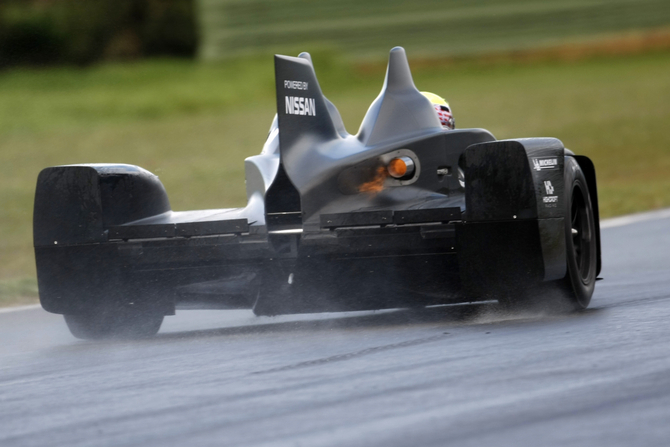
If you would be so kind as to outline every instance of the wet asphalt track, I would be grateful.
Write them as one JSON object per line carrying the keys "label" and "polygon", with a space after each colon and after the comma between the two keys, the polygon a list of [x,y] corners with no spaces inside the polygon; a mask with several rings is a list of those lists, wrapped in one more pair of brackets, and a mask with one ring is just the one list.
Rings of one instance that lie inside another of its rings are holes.
{"label": "wet asphalt track", "polygon": [[270,318],[255,318],[249,312],[185,311],[167,319],[157,338],[136,342],[83,342],[71,338],[61,318],[37,309],[0,313],[0,446],[197,446],[201,445],[382,446],[507,446],[544,445],[618,446],[669,445],[670,436],[670,212],[665,217],[603,229],[604,269],[589,311],[565,316],[520,315],[512,317],[498,313],[496,304],[427,310]]}

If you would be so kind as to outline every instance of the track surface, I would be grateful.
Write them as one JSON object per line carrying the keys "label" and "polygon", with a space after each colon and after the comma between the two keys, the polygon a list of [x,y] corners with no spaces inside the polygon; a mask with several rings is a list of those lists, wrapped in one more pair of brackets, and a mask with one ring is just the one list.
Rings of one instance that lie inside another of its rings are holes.
{"label": "track surface", "polygon": [[589,311],[565,316],[503,315],[494,304],[431,309],[420,312],[407,311],[269,318],[255,318],[249,312],[185,311],[167,319],[158,337],[143,342],[80,342],[70,336],[61,318],[38,309],[0,313],[0,446],[236,445],[367,446],[518,446],[522,445],[651,446],[667,445],[670,433],[670,217],[658,214],[656,219],[603,229],[604,270]]}

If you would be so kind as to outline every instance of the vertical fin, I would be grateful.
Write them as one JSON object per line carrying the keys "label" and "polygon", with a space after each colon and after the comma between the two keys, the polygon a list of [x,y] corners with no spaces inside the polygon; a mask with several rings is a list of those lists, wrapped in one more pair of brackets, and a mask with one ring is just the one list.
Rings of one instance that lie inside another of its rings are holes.
{"label": "vertical fin", "polygon": [[279,128],[280,155],[283,162],[291,153],[307,150],[313,146],[303,144],[297,145],[297,141],[324,141],[339,138],[337,127],[328,108],[327,101],[322,93],[309,58],[275,55],[275,72],[277,103],[277,112]]}
{"label": "vertical fin", "polygon": [[335,107],[323,96],[308,54],[304,53],[299,58],[294,57],[275,55],[275,72],[278,130],[280,164],[275,177],[266,194],[266,213],[292,212],[301,211],[301,197],[294,183],[306,174],[296,171],[300,160],[305,158],[315,147],[323,142],[340,138],[340,131],[344,128],[339,117],[339,113],[333,114],[331,110]]}

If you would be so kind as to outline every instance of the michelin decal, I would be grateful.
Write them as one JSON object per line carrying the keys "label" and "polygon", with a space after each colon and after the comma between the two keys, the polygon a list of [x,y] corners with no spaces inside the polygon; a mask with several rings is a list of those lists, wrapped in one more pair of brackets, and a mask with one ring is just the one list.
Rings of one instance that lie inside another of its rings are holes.
{"label": "michelin decal", "polygon": [[533,169],[537,171],[545,170],[550,169],[556,169],[558,166],[558,158],[532,158],[533,165]]}

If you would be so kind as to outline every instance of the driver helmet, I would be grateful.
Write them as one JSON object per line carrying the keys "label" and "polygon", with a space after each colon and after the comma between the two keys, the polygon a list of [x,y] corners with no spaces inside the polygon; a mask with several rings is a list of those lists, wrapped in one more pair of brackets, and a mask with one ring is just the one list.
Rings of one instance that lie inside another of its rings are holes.
{"label": "driver helmet", "polygon": [[428,92],[421,92],[426,98],[430,100],[434,107],[437,113],[438,117],[443,127],[444,128],[452,130],[455,128],[455,122],[449,105],[444,98],[432,93]]}

